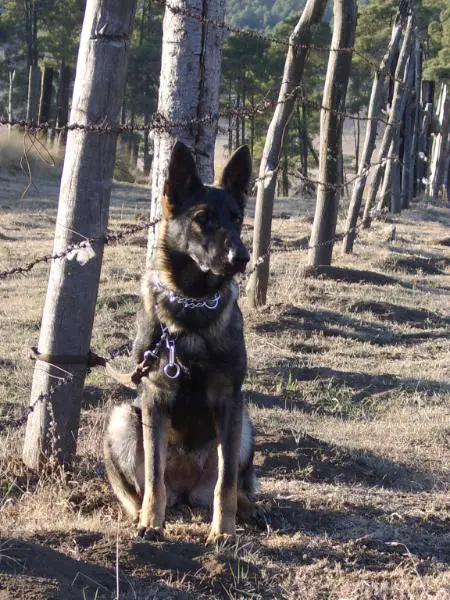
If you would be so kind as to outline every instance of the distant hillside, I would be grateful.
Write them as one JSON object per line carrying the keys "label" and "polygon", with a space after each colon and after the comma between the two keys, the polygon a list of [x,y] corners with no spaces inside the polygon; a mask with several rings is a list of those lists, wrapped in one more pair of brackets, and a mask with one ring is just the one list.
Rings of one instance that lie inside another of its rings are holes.
{"label": "distant hillside", "polygon": [[[291,18],[298,18],[307,0],[227,0],[227,21],[236,27],[243,28],[247,27],[258,30],[272,30],[281,22]],[[325,20],[331,19],[332,3],[328,3]]]}

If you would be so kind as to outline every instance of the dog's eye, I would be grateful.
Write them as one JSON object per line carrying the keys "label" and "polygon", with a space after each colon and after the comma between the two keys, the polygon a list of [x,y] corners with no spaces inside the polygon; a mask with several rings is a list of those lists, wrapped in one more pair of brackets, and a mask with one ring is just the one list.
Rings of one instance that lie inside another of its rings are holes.
{"label": "dog's eye", "polygon": [[208,214],[205,212],[199,212],[201,213],[197,213],[194,218],[194,221],[200,225],[204,225],[207,223],[208,219]]}

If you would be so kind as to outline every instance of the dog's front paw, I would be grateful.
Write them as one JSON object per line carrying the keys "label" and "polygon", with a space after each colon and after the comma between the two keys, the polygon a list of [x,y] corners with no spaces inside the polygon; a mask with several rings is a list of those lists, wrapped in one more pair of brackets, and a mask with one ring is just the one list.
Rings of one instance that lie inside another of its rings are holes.
{"label": "dog's front paw", "polygon": [[211,530],[207,538],[206,543],[208,545],[215,545],[219,544],[224,546],[229,545],[234,543],[236,539],[236,533],[219,533],[213,530]]}
{"label": "dog's front paw", "polygon": [[163,528],[148,527],[142,526],[138,528],[137,536],[148,541],[161,541],[163,538]]}
{"label": "dog's front paw", "polygon": [[236,536],[236,530],[235,517],[223,521],[219,523],[213,521],[210,532],[207,539],[207,544],[226,543],[231,543],[235,540]]}

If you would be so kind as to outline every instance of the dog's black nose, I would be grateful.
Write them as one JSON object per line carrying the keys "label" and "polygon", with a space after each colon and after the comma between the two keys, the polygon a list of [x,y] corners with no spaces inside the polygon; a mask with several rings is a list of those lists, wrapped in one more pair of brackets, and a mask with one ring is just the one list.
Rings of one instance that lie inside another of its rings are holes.
{"label": "dog's black nose", "polygon": [[246,248],[242,245],[243,246],[236,251],[231,250],[229,254],[229,261],[232,267],[237,271],[241,272],[245,272],[246,266],[250,259],[249,254]]}

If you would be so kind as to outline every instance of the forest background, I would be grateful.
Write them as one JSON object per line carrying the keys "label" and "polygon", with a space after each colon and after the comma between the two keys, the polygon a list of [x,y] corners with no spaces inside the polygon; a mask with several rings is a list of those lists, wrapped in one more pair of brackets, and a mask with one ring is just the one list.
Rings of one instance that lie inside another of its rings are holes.
{"label": "forest background", "polygon": [[[271,113],[267,110],[259,114],[253,110],[263,101],[277,98],[289,36],[306,2],[293,0],[227,0],[227,23],[234,28],[253,30],[261,35],[228,35],[223,52],[221,106],[249,107],[250,118],[230,118],[229,123],[222,123],[222,137],[229,153],[242,143],[248,143],[256,163],[260,158]],[[52,67],[54,71],[51,119],[56,117],[61,81],[65,79],[70,87],[74,78],[80,32],[86,0],[5,0],[0,6],[0,114],[7,116],[12,74],[12,116],[17,119],[26,118],[29,66]],[[162,34],[163,1],[139,0],[131,49],[122,122],[136,125],[149,124],[157,106]],[[347,98],[347,112],[363,116],[367,106],[374,72],[387,46],[398,3],[391,0],[370,0],[359,5],[356,39],[350,83]],[[283,167],[284,174],[296,169],[303,175],[308,175],[308,166],[317,162],[313,141],[319,129],[319,113],[328,58],[327,51],[311,50],[302,89],[285,143]],[[450,80],[450,6],[446,0],[418,0],[415,5],[419,35],[424,45],[424,79],[432,79],[438,84]],[[150,159],[140,166],[146,171],[151,167],[151,142],[143,133],[121,136],[122,150],[126,148],[130,157],[115,176],[134,179],[137,158],[143,152]],[[332,26],[332,5],[330,1],[323,21],[316,31],[315,45],[322,46],[330,45]],[[66,79],[57,76],[67,69],[72,75]],[[283,193],[289,192],[289,181],[285,176]],[[355,161],[352,166],[357,164],[358,146],[355,138]],[[271,36],[286,43],[270,42]],[[71,98],[70,89],[65,94]]]}

